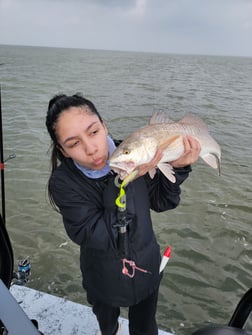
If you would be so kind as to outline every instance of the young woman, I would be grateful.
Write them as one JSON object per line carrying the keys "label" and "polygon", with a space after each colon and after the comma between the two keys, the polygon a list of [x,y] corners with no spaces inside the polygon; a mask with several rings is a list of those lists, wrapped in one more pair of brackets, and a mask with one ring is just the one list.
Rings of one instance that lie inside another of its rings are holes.
{"label": "young woman", "polygon": [[124,217],[127,246],[127,255],[122,256],[118,243],[120,220],[119,211],[115,203],[119,190],[115,182],[116,174],[111,171],[107,161],[115,148],[115,142],[108,135],[108,131],[104,122],[92,102],[76,94],[72,96],[61,95],[55,96],[49,103],[46,120],[46,125],[52,141],[52,153],[51,157],[52,171],[48,185],[50,199],[54,207],[58,208],[63,218],[64,226],[69,237],[80,246],[80,265],[83,277],[83,286],[87,293],[87,298],[97,318],[101,335],[110,335],[119,334],[120,329],[118,319],[120,312],[120,307],[124,306],[128,307],[129,335],[158,335],[158,329],[155,318],[160,280],[159,268],[161,259],[159,246],[154,235],[150,213],[150,209],[160,212],[174,208],[180,203],[180,185],[188,176],[191,170],[190,165],[198,159],[200,147],[197,141],[189,137],[184,138],[185,153],[182,157],[172,163],[176,176],[176,183],[173,184],[158,171],[152,180],[146,172],[155,167],[162,156],[162,152],[158,151],[151,163],[142,165],[137,179],[130,183],[126,188],[127,204],[127,211]]}

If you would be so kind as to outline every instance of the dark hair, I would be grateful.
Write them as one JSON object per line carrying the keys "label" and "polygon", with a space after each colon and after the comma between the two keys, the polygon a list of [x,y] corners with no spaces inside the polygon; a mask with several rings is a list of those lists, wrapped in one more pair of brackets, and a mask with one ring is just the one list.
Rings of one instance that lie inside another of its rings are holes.
{"label": "dark hair", "polygon": [[[49,102],[48,107],[46,118],[46,125],[47,129],[52,141],[51,146],[51,175],[58,166],[58,161],[62,161],[64,157],[60,149],[61,147],[58,141],[56,130],[56,126],[58,119],[62,112],[67,110],[73,107],[88,107],[90,113],[97,115],[100,121],[103,121],[94,104],[89,100],[83,97],[80,93],[76,93],[75,95],[69,96],[62,94],[55,95]],[[50,190],[48,189],[49,196],[51,203],[55,204],[52,199]]]}
{"label": "dark hair", "polygon": [[64,157],[60,149],[60,145],[58,142],[56,131],[56,125],[59,117],[62,112],[67,110],[73,107],[82,107],[80,106],[88,107],[92,114],[96,114],[102,123],[102,119],[96,108],[93,103],[89,100],[85,98],[79,93],[71,96],[67,96],[66,94],[56,95],[49,101],[47,114],[46,119],[46,125],[47,129],[52,141],[51,161],[52,173],[56,169],[58,164],[58,160],[61,161]]}

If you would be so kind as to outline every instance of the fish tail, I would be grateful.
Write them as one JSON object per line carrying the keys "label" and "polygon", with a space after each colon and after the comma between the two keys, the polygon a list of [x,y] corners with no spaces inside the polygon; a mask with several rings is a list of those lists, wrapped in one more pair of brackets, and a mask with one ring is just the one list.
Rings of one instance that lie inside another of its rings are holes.
{"label": "fish tail", "polygon": [[220,176],[221,172],[221,163],[220,158],[217,154],[213,153],[208,153],[200,157],[205,161],[206,165],[207,164],[213,168],[218,170],[218,173]]}

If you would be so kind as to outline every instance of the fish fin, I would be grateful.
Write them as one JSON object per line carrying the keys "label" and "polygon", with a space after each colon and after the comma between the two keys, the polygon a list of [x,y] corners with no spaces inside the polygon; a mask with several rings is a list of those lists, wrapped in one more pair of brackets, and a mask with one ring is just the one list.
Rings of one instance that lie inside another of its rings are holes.
{"label": "fish fin", "polygon": [[173,183],[175,183],[176,182],[175,171],[174,171],[172,166],[168,163],[166,163],[162,162],[157,165],[160,170],[165,176],[165,177]]}
{"label": "fish fin", "polygon": [[177,136],[176,134],[173,136],[171,136],[158,147],[159,149],[163,151],[164,150],[173,142],[177,140],[182,136],[178,134]]}
{"label": "fish fin", "polygon": [[174,121],[170,119],[170,118],[167,113],[166,113],[162,111],[158,111],[153,113],[151,118],[149,122],[149,124],[153,124],[168,123],[174,123]]}
{"label": "fish fin", "polygon": [[153,179],[156,173],[156,168],[154,168],[149,171],[148,172],[151,179]]}
{"label": "fish fin", "polygon": [[212,153],[209,153],[203,156],[200,157],[209,165],[213,168],[218,170],[219,176],[221,172],[221,167],[220,160],[218,156]]}
{"label": "fish fin", "polygon": [[208,129],[207,126],[203,120],[197,116],[192,114],[186,114],[182,119],[178,121],[178,123],[188,125],[193,125],[199,128],[206,130]]}

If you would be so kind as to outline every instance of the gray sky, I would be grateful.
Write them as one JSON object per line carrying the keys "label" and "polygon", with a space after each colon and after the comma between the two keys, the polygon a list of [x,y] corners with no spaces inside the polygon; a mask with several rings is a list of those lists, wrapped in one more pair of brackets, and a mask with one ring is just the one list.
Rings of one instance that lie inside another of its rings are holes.
{"label": "gray sky", "polygon": [[68,47],[91,49],[143,51],[175,53],[247,56],[252,57],[252,0],[0,0],[0,44],[34,45],[39,46]]}

